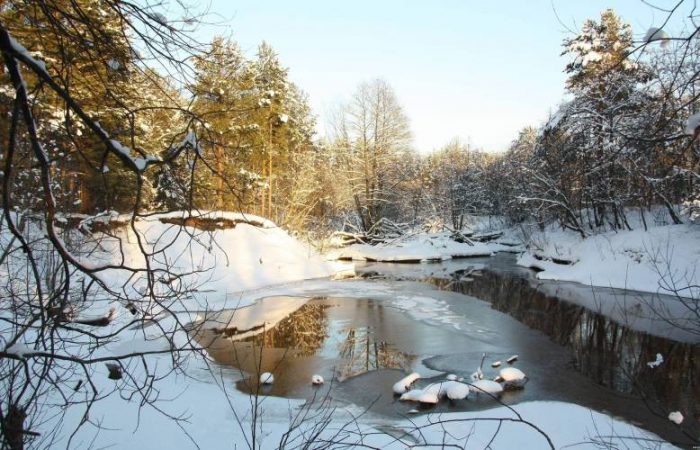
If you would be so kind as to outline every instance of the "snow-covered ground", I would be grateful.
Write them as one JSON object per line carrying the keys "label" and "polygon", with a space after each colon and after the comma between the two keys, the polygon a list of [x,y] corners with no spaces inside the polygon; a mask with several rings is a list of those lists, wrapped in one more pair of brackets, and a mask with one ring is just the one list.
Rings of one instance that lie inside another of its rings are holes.
{"label": "snow-covered ground", "polygon": [[[103,236],[89,260],[92,265],[119,263],[144,268],[143,251],[163,250],[150,261],[152,267],[184,275],[178,280],[159,280],[158,287],[163,294],[176,282],[189,288],[170,309],[171,313],[157,316],[158,326],[121,330],[118,336],[91,353],[91,357],[111,358],[136,352],[153,352],[125,364],[129,379],[116,382],[108,378],[100,363],[88,369],[96,390],[106,396],[89,409],[90,424],[85,424],[72,436],[68,435],[85,417],[86,409],[78,403],[55,416],[50,410],[33,430],[47,431],[60,423],[64,430],[54,445],[71,447],[160,448],[213,448],[277,448],[302,407],[302,401],[263,396],[253,422],[254,402],[231,386],[231,380],[243,376],[234,369],[213,364],[205,352],[188,354],[181,373],[170,373],[174,359],[168,353],[170,345],[194,344],[181,326],[192,321],[217,320],[216,324],[246,329],[262,324],[270,326],[300,306],[308,298],[321,294],[349,298],[387,297],[411,318],[440,326],[455,326],[442,303],[424,292],[398,295],[384,284],[359,280],[333,281],[328,278],[349,267],[331,263],[269,222],[248,216],[225,216],[238,223],[232,228],[207,231],[175,225],[156,215],[135,222],[135,229],[124,227],[113,231],[114,237]],[[426,415],[410,420],[380,420],[371,416],[359,418],[363,408],[348,404],[334,412],[325,430],[316,436],[316,422],[311,419],[288,435],[291,443],[297,444],[313,435],[318,440],[333,437],[346,445],[359,442],[380,448],[400,448],[423,443],[441,446],[446,442],[484,446],[498,430],[492,448],[545,448],[546,440],[536,429],[512,420],[515,413],[506,407],[477,412]],[[602,436],[609,445],[622,445],[630,436],[657,439],[634,426],[576,405],[552,402],[530,402],[515,406],[514,410],[548,434],[556,448],[581,443],[578,448],[597,448],[594,436]],[[398,257],[421,255],[420,260],[493,253],[499,247],[494,244],[451,244],[445,236],[424,236],[386,253]],[[105,283],[135,297],[143,290],[144,280],[123,269],[112,269],[99,273]],[[135,380],[157,380],[154,387],[129,398],[130,387],[118,393],[114,388]],[[113,322],[100,332],[107,334],[120,329],[132,319],[120,303],[112,305],[119,310]],[[77,384],[71,400],[78,401],[89,395],[88,386]],[[17,344],[17,353],[31,359],[31,342]],[[216,311],[238,307],[238,312],[212,318]],[[298,297],[299,301],[277,302],[278,297]],[[103,304],[83,312],[103,312]],[[72,351],[70,345],[59,351]],[[148,402],[139,396],[145,392]]]}
{"label": "snow-covered ground", "polygon": [[520,265],[541,270],[536,276],[541,279],[579,282],[586,285],[620,288],[647,292],[676,293],[685,297],[700,298],[700,229],[695,225],[667,225],[651,227],[647,231],[640,230],[610,232],[594,235],[583,239],[577,234],[570,231],[550,231],[534,234],[531,238],[528,251],[522,254],[518,261]]}
{"label": "snow-covered ground", "polygon": [[[223,212],[198,213],[197,220],[225,221],[236,225],[229,228],[221,228],[208,231],[167,221],[182,218],[182,212],[159,214],[137,220],[134,229],[126,225],[115,230],[112,237],[104,236],[98,242],[105,263],[122,264],[131,267],[146,268],[146,259],[143,253],[158,253],[149,261],[153,270],[165,270],[180,275],[177,287],[187,286],[192,291],[191,304],[183,305],[188,309],[221,309],[232,306],[245,306],[236,297],[236,293],[253,290],[261,287],[306,279],[330,277],[348,266],[327,261],[311,247],[300,242],[270,221],[253,215]],[[143,277],[134,279],[130,271],[116,269],[107,271],[103,277],[107,283],[136,291],[142,287]],[[88,258],[94,266],[96,254],[91,253]],[[162,285],[171,285],[174,281],[166,280]]]}
{"label": "snow-covered ground", "polygon": [[512,247],[495,242],[482,243],[484,242],[463,243],[457,242],[451,238],[451,233],[446,232],[438,233],[418,233],[390,242],[374,246],[366,244],[356,244],[328,253],[329,259],[364,261],[393,262],[420,262],[443,261],[455,258],[460,258],[482,256],[489,256],[496,252],[503,251],[513,251]]}
{"label": "snow-covered ground", "polygon": [[640,220],[634,221],[630,217],[634,231],[623,230],[604,232],[583,238],[578,233],[552,225],[543,231],[509,227],[500,218],[475,216],[469,218],[465,233],[471,236],[496,235],[495,239],[488,242],[459,243],[453,240],[449,232],[424,233],[420,232],[379,245],[356,244],[327,253],[328,260],[347,260],[377,262],[434,262],[467,257],[490,256],[497,252],[522,252],[518,260],[519,265],[538,270],[537,278],[544,280],[572,281],[587,285],[675,295],[700,299],[700,229],[697,224],[669,225],[661,221],[645,230]]}

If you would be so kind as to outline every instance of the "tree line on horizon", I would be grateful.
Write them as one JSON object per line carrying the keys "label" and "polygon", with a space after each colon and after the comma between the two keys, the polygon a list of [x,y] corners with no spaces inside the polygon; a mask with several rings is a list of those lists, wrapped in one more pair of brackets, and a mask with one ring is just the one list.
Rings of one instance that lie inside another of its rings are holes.
{"label": "tree line on horizon", "polygon": [[[428,155],[413,150],[409,123],[391,86],[381,79],[365,82],[330,116],[327,137],[314,137],[315,121],[305,93],[289,79],[287,71],[270,45],[262,42],[253,58],[247,57],[234,40],[216,36],[208,45],[187,41],[182,73],[169,72],[161,60],[179,55],[141,55],[131,41],[140,30],[124,31],[119,14],[106,2],[80,1],[81,17],[62,17],[58,1],[55,12],[24,2],[8,2],[0,12],[0,19],[11,36],[21,43],[112,137],[139,154],[160,158],[193,135],[184,155],[140,176],[141,186],[93,134],[39,76],[28,71],[25,75],[39,134],[50,159],[56,198],[62,211],[92,214],[108,210],[131,211],[138,196],[140,212],[186,209],[221,209],[260,214],[294,230],[328,230],[348,227],[367,232],[383,220],[412,224],[439,223],[460,230],[469,215],[500,215],[514,223],[531,220],[544,225],[553,221],[584,236],[598,229],[630,229],[629,211],[637,211],[646,227],[651,210],[661,205],[672,223],[680,223],[682,204],[697,212],[700,149],[696,137],[685,131],[686,119],[698,110],[699,37],[634,43],[631,28],[609,9],[596,20],[586,20],[579,34],[563,41],[563,54],[569,55],[567,90],[570,98],[541,127],[524,127],[505,153],[495,154],[474,149],[456,139]],[[5,176],[12,194],[6,207],[22,210],[41,210],[41,196],[35,194],[41,172],[31,157],[31,146],[24,130],[19,130],[17,167]],[[6,70],[0,82],[0,126],[10,130],[14,92]],[[163,16],[153,15],[156,26],[173,27]]]}

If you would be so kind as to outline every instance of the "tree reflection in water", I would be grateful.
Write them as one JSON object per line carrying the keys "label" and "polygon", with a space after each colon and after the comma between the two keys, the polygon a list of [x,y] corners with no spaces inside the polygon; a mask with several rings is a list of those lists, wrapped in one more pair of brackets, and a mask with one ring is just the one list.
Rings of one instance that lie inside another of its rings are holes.
{"label": "tree reflection in water", "polygon": [[[331,379],[339,381],[373,370],[391,368],[409,369],[415,358],[396,349],[394,345],[381,338],[372,325],[359,318],[359,310],[364,312],[370,317],[380,315],[382,306],[374,303],[368,308],[367,302],[353,302],[352,306],[323,298],[317,298],[311,300],[269,329],[260,328],[257,334],[250,336],[247,329],[243,337],[235,331],[217,329],[200,330],[195,337],[207,350],[211,357],[218,363],[233,366],[242,372],[245,378],[237,383],[237,387],[244,392],[286,396],[305,396],[308,392],[311,376],[315,373],[323,373],[328,384]],[[275,376],[275,383],[270,386],[259,386],[258,379],[262,372],[272,372]],[[336,317],[329,317],[329,308],[334,308]]]}
{"label": "tree reflection in water", "polygon": [[[507,313],[531,328],[542,331],[556,342],[572,350],[572,363],[575,369],[596,382],[617,392],[640,396],[652,412],[665,420],[669,411],[681,410],[688,414],[684,426],[700,436],[700,345],[696,343],[679,342],[634,330],[602,314],[542,292],[529,279],[484,269],[479,275],[463,280],[458,276],[454,278],[436,278],[429,280],[436,286],[489,301],[495,309]],[[648,367],[648,362],[656,360],[656,353],[663,354],[664,363],[655,368]],[[629,320],[634,319],[632,310]]]}
{"label": "tree reflection in water", "polygon": [[372,328],[368,327],[355,328],[348,328],[345,340],[341,342],[340,349],[341,365],[337,370],[336,375],[340,381],[353,376],[373,370],[394,368],[408,370],[411,366],[415,357],[396,350],[392,344],[382,340],[377,340]]}

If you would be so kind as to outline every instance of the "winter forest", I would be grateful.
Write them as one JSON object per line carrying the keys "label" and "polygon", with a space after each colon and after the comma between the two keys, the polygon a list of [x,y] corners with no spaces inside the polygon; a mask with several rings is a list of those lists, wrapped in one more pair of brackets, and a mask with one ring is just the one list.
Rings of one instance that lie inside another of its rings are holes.
{"label": "winter forest", "polygon": [[[697,448],[700,443],[700,13],[694,0],[618,2],[642,14],[632,22],[609,1],[570,27],[563,2],[548,2],[536,28],[557,30],[552,60],[561,66],[563,94],[538,117],[523,115],[506,148],[494,148],[463,138],[479,127],[466,121],[432,148],[417,145],[419,126],[394,86],[402,81],[368,70],[339,98],[320,99],[330,106],[321,111],[313,89],[294,80],[295,67],[267,40],[252,48],[231,32],[246,16],[228,21],[218,6],[144,0],[4,0],[0,8],[0,448],[396,449]],[[347,22],[360,27],[359,5],[343,5]],[[458,107],[488,116],[490,108],[475,101]],[[427,41],[452,32],[427,23]],[[362,62],[346,56],[347,73],[365,72]],[[389,2],[393,8],[415,13],[416,3]],[[356,38],[357,45],[382,40],[379,32]],[[501,107],[517,110],[524,100],[514,97]],[[431,84],[450,83],[435,70]],[[251,25],[266,31],[273,26],[261,20]],[[323,64],[324,54],[309,54],[319,67]],[[406,15],[393,11],[397,28]],[[295,9],[319,7],[304,0]]]}

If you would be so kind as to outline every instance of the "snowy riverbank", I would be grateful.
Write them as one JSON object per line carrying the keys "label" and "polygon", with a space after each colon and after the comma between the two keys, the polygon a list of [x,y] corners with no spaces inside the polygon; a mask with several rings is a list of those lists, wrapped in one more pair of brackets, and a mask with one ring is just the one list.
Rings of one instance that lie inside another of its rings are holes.
{"label": "snowy riverbank", "polygon": [[[383,299],[409,319],[456,332],[467,333],[455,322],[462,317],[454,314],[432,288],[408,285],[405,292],[387,284],[360,280],[334,281],[329,278],[348,266],[336,266],[271,223],[249,216],[217,213],[213,216],[236,223],[207,230],[171,223],[179,215],[157,215],[137,221],[134,229],[127,227],[112,230],[111,236],[101,236],[98,253],[93,252],[93,263],[124,263],[131,267],[144,267],[143,251],[162,250],[150,267],[184,275],[177,282],[193,288],[169,305],[169,314],[152,307],[154,325],[126,329],[132,317],[121,303],[110,304],[118,311],[101,333],[121,331],[89,356],[108,360],[146,352],[141,356],[124,362],[125,377],[117,381],[108,378],[102,362],[90,367],[91,385],[70,383],[74,400],[87,397],[94,388],[101,398],[89,408],[90,424],[85,424],[70,438],[69,434],[83,420],[88,410],[79,404],[56,416],[49,416],[34,428],[40,432],[60,425],[64,429],[55,445],[72,447],[167,448],[238,448],[243,447],[278,448],[285,435],[290,445],[299,445],[311,437],[319,442],[331,438],[344,447],[362,444],[382,448],[404,448],[414,445],[441,445],[446,442],[464,445],[486,445],[497,432],[493,448],[542,448],[548,443],[542,433],[516,418],[516,414],[540,428],[557,448],[580,443],[582,448],[595,448],[600,435],[612,445],[635,444],[634,439],[659,439],[632,425],[577,405],[558,402],[525,402],[508,409],[495,404],[488,410],[421,415],[412,419],[391,419],[365,414],[361,405],[340,404],[321,431],[316,420],[297,421],[305,412],[303,400],[261,396],[256,411],[250,397],[235,389],[235,382],[251,375],[213,361],[206,352],[183,352],[173,359],[169,345],[196,345],[182,326],[194,321],[200,323],[223,309],[239,308],[216,319],[216,326],[243,329],[264,325],[269,328],[313,296],[333,296],[349,301],[371,298]],[[455,257],[463,249],[439,237],[418,238],[398,253],[410,248],[435,251],[432,255]],[[126,270],[114,268],[101,275],[106,282],[136,296],[144,281]],[[21,358],[32,358],[31,341],[22,345]],[[144,380],[156,380],[153,390],[133,387]],[[499,243],[478,245],[487,255],[497,250]],[[107,308],[98,301],[84,312],[104,312]],[[159,281],[159,289],[165,289],[173,280]],[[482,339],[498,339],[482,331],[478,333]],[[47,404],[60,404],[61,398],[52,398]],[[171,372],[174,361],[180,364],[178,372]],[[377,396],[393,395],[388,392],[376,392]],[[71,348],[56,351],[70,354]]]}
{"label": "snowy riverbank", "polygon": [[448,231],[439,233],[417,233],[379,245],[354,244],[345,248],[334,250],[328,254],[329,259],[340,260],[413,263],[428,262],[437,262],[452,259],[482,256],[488,256],[501,251],[517,251],[517,247],[510,246],[502,244],[497,241],[491,242],[472,241],[468,242],[456,242]]}
{"label": "snowy riverbank", "polygon": [[572,231],[549,231],[536,233],[531,236],[527,251],[520,256],[517,264],[539,270],[537,277],[541,279],[579,282],[585,285],[590,285],[678,295],[695,298],[700,298],[700,231],[697,225],[666,225],[651,227],[646,231],[640,230],[609,232],[582,238]]}

